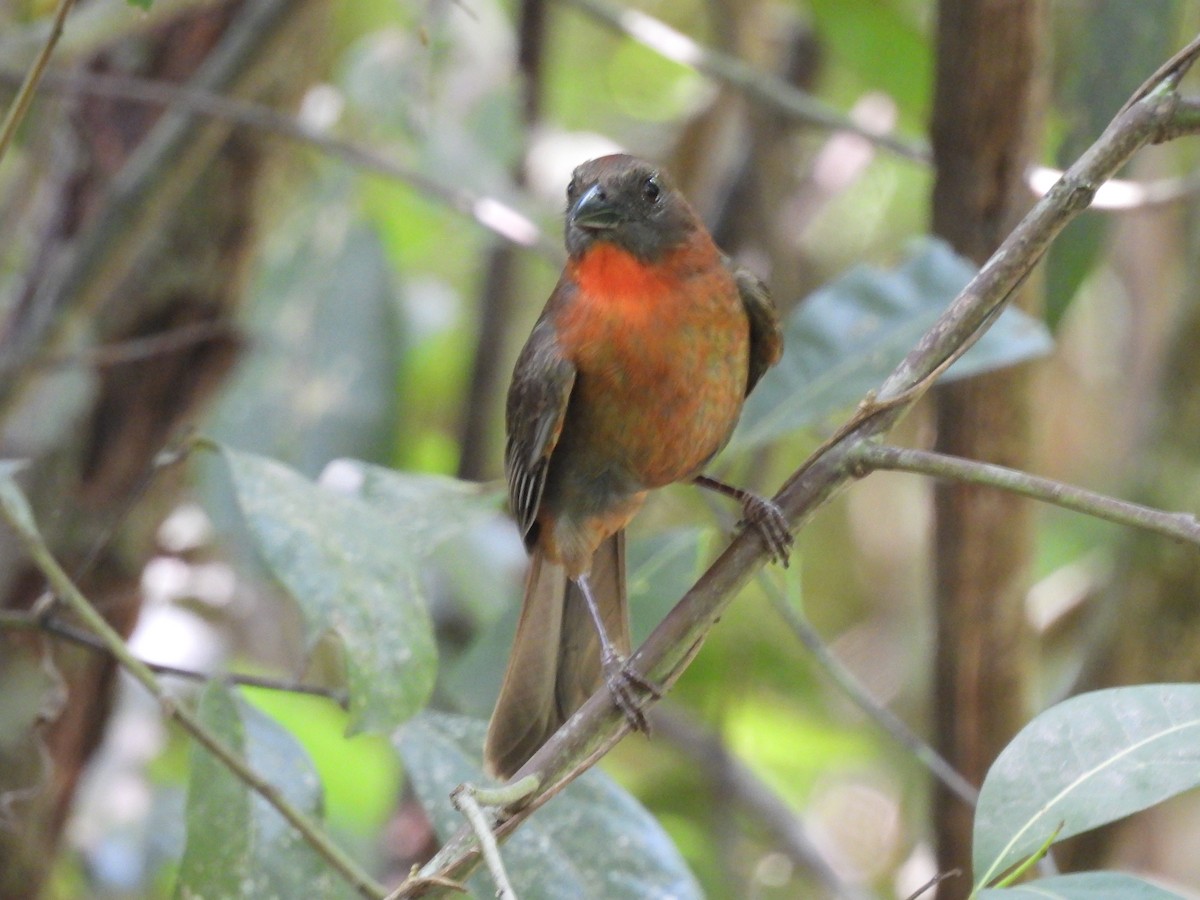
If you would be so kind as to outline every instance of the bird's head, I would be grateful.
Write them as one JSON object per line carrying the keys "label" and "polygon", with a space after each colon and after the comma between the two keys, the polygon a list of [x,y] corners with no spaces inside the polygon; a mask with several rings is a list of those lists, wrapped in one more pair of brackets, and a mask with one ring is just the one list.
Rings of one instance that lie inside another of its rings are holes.
{"label": "bird's head", "polygon": [[608,242],[645,261],[656,261],[666,252],[683,244],[701,227],[695,213],[664,172],[647,162],[625,154],[616,154],[587,161],[576,168],[567,190],[567,206],[565,228],[566,247],[572,257],[579,258],[596,242]]}

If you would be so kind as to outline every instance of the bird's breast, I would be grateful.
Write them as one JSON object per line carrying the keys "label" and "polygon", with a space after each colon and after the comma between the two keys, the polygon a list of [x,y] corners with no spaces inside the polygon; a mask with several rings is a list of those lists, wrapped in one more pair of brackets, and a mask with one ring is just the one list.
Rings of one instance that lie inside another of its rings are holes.
{"label": "bird's breast", "polygon": [[642,487],[653,488],[693,476],[725,445],[739,417],[748,373],[749,326],[734,280],[715,256],[711,265],[645,265],[635,260],[614,258],[602,261],[620,271],[620,278],[576,277],[577,292],[561,321],[561,341],[571,352],[578,374],[565,428],[587,438],[579,464],[585,469],[608,466],[620,470]]}

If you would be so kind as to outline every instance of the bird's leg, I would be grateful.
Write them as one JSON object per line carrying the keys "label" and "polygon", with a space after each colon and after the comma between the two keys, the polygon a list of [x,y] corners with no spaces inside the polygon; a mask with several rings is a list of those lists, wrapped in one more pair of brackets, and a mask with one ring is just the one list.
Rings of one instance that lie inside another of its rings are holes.
{"label": "bird's leg", "polygon": [[698,486],[732,498],[742,504],[742,518],[738,524],[752,528],[759,534],[767,548],[773,561],[778,562],[786,568],[789,563],[790,552],[794,541],[787,519],[780,507],[771,500],[754,493],[728,484],[705,475],[697,475],[692,481]]}
{"label": "bird's leg", "polygon": [[591,589],[587,574],[582,574],[573,579],[584,597],[587,608],[595,626],[600,644],[602,670],[606,685],[615,704],[621,711],[633,730],[649,733],[649,727],[634,689],[640,689],[657,699],[662,696],[662,689],[627,666],[627,660],[616,648],[609,637]]}

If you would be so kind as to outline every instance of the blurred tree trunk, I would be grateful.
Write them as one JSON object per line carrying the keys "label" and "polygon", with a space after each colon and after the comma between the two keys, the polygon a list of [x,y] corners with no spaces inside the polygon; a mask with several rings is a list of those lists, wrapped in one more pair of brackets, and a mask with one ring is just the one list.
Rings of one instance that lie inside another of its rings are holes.
{"label": "blurred tree trunk", "polygon": [[[959,484],[939,484],[935,492],[937,641],[934,695],[937,749],[970,781],[979,784],[992,760],[1024,721],[1028,646],[1022,603],[1033,542],[1027,502],[1002,493]],[[1030,204],[1023,177],[1033,154],[1042,103],[1039,38],[1046,25],[1040,0],[940,0],[937,39],[937,68],[932,133],[936,172],[933,200],[934,231],[978,264],[990,255]],[[1030,457],[1031,425],[1030,371],[1025,366],[941,388],[936,394],[937,450],[1023,469]],[[965,875],[942,882],[937,895],[944,900],[969,894],[972,811],[939,785],[934,808],[939,872],[959,868]],[[1028,286],[1015,301],[1027,309],[1037,305]]]}
{"label": "blurred tree trunk", "polygon": [[[22,253],[20,285],[9,285],[0,314],[0,456],[27,460],[20,479],[55,554],[120,633],[128,635],[138,618],[140,573],[154,549],[154,532],[178,479],[155,471],[155,458],[196,415],[236,357],[238,342],[233,322],[254,234],[256,187],[265,172],[260,137],[179,112],[89,95],[86,76],[93,72],[133,74],[264,101],[296,96],[326,31],[314,29],[325,3],[268,2],[212,4],[105,49],[76,67],[83,90],[36,104],[21,178],[11,179],[0,212],[6,246]],[[0,829],[0,899],[37,897],[44,886],[82,769],[104,732],[116,670],[107,658],[34,632],[0,632]],[[45,590],[42,578],[23,558],[10,532],[0,529],[0,610],[29,610]]]}
{"label": "blurred tree trunk", "polygon": [[[503,364],[509,359],[504,340],[517,307],[521,251],[510,241],[496,240],[488,252],[483,278],[471,371],[459,427],[460,457],[456,475],[465,480],[485,480],[499,470],[501,454],[491,438],[497,432],[495,411],[503,407],[501,399],[507,386],[507,372]],[[513,184],[521,188],[527,187],[527,157],[531,140],[540,123],[546,43],[547,0],[521,0],[517,31],[517,65],[519,76],[522,145],[512,168]]]}

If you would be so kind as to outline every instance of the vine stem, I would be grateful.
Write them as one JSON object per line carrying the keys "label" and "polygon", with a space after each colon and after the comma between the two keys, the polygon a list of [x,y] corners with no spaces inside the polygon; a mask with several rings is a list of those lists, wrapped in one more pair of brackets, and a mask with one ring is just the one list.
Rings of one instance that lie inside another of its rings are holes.
{"label": "vine stem", "polygon": [[191,710],[181,705],[164,690],[149,667],[132,654],[122,638],[78,588],[54,557],[39,531],[27,500],[11,477],[0,475],[0,512],[16,534],[32,561],[46,578],[53,592],[85,625],[107,650],[157,701],[165,716],[174,720],[239,779],[268,802],[302,835],[306,842],[349,882],[360,895],[368,900],[383,898],[388,892],[331,840],[318,824],[284,797],[278,789],[249,767],[242,757],[211,733]]}
{"label": "vine stem", "polygon": [[48,36],[13,100],[0,127],[0,162],[2,162],[20,124],[23,120],[30,106],[54,48],[62,35],[66,18],[74,4],[74,0],[59,0]]}

